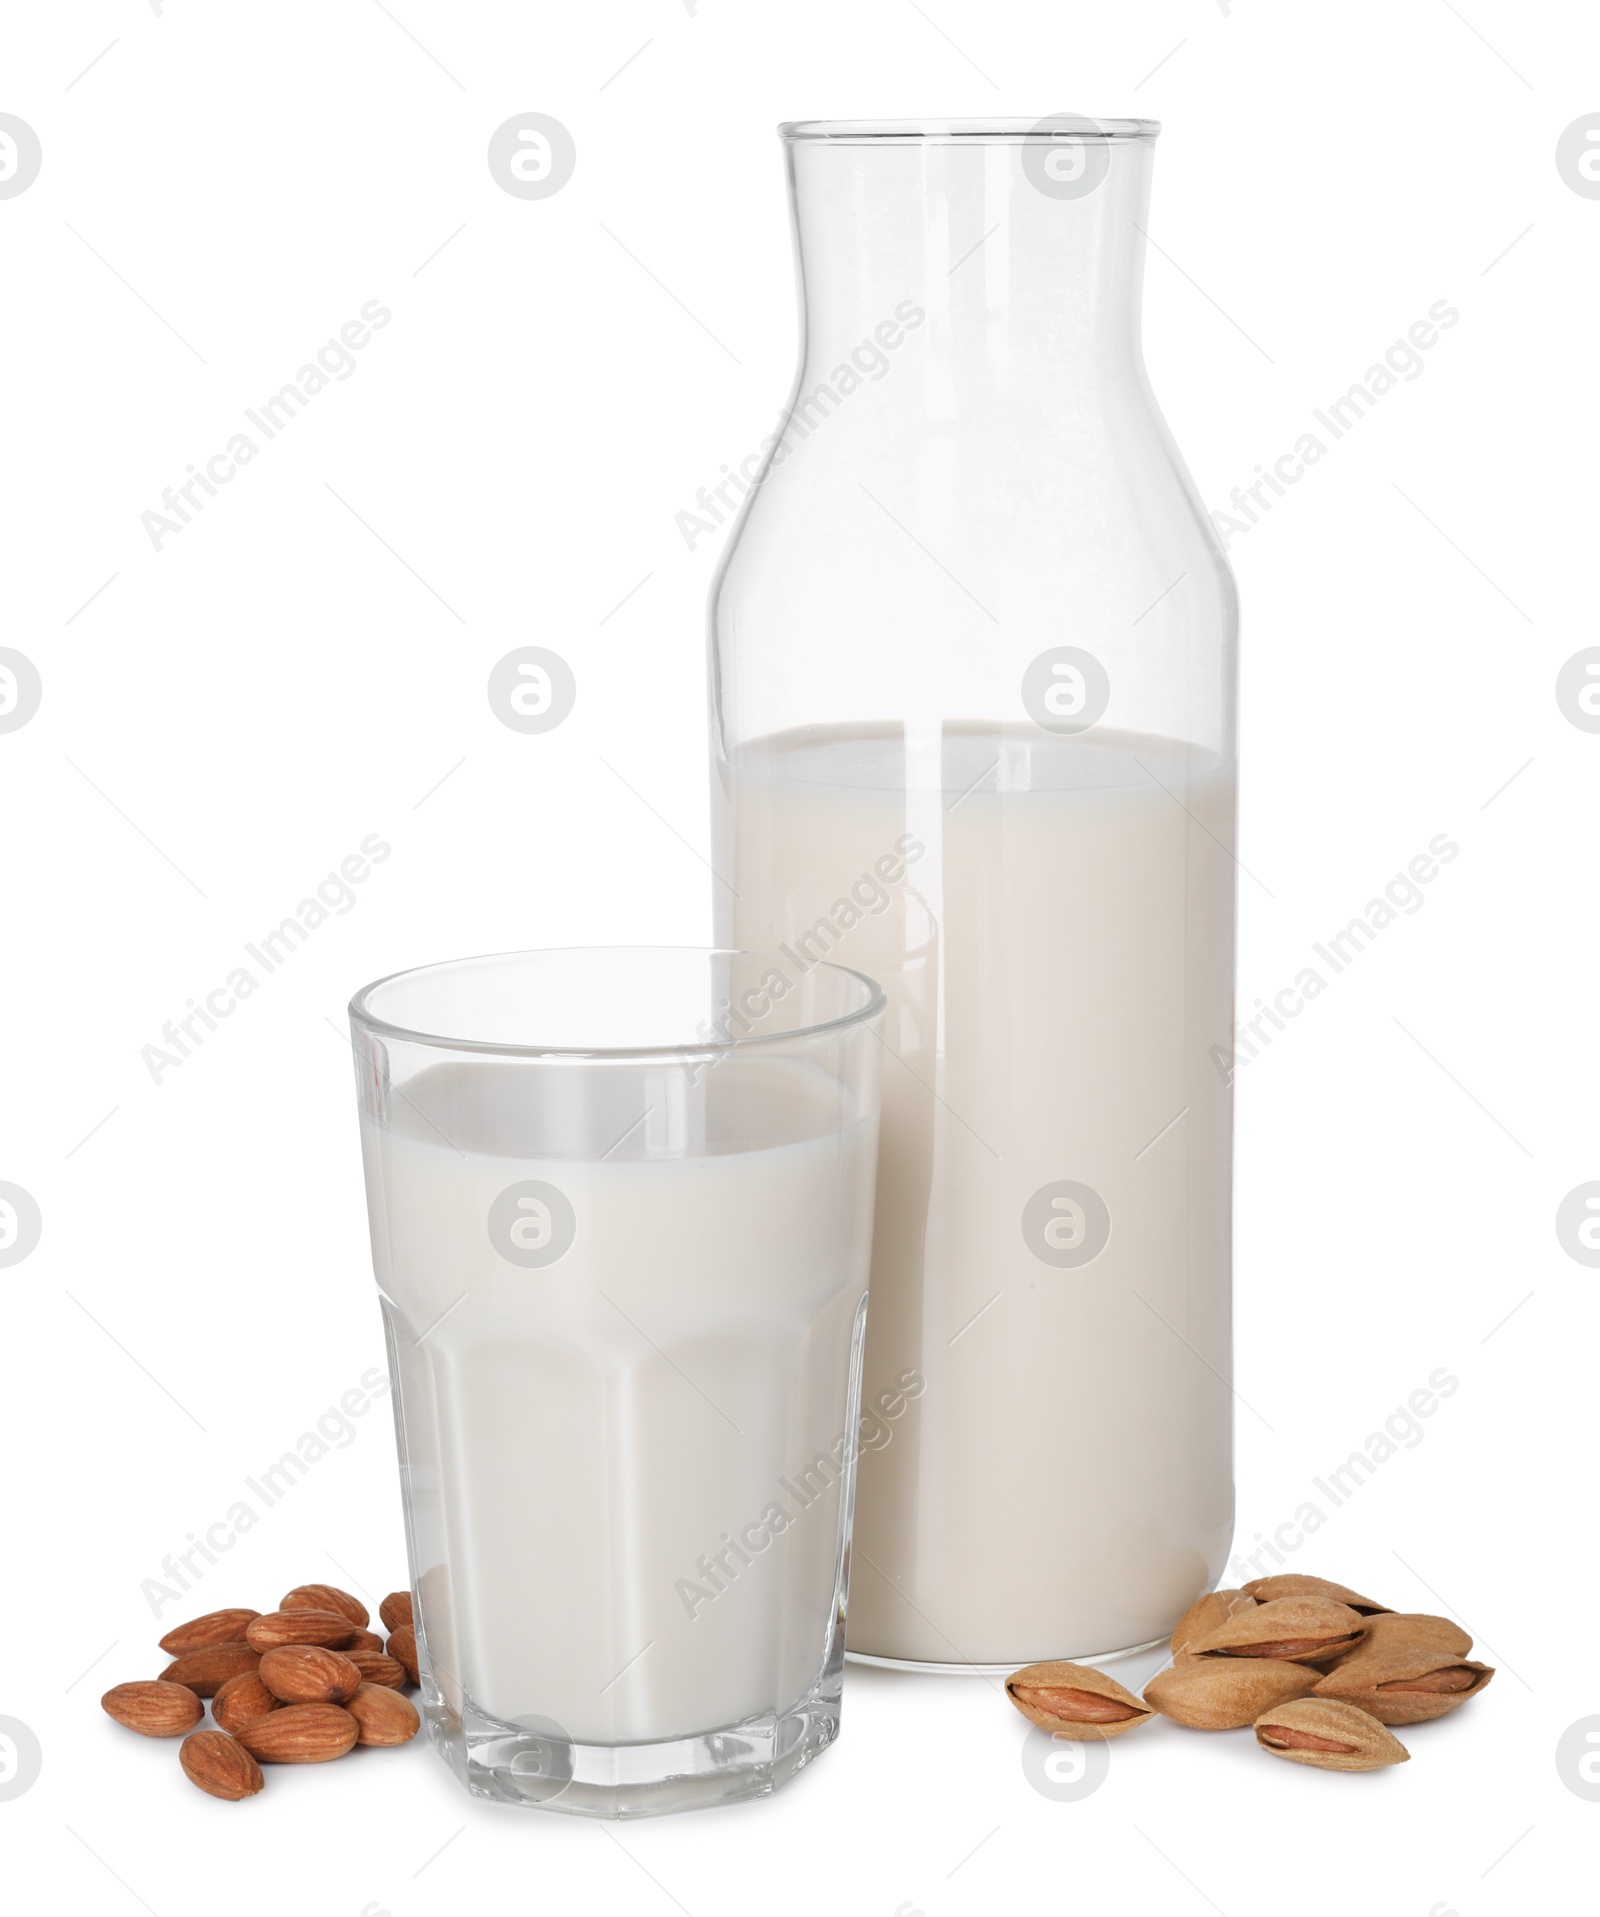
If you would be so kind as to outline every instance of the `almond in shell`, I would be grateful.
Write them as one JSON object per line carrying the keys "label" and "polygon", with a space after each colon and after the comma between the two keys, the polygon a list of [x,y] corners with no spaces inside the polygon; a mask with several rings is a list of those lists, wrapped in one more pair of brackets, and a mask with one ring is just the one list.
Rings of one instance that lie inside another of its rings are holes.
{"label": "almond in shell", "polygon": [[1365,1620],[1344,1604],[1320,1596],[1284,1597],[1259,1604],[1251,1611],[1237,1614],[1190,1646],[1196,1656],[1215,1658],[1265,1658],[1283,1661],[1317,1663],[1333,1660],[1359,1643],[1365,1631]]}
{"label": "almond in shell", "polygon": [[1153,1709],[1113,1679],[1094,1668],[1065,1661],[1046,1661],[1020,1669],[1006,1680],[1005,1690],[1018,1710],[1039,1728],[1076,1740],[1110,1739],[1152,1719]]}
{"label": "almond in shell", "polygon": [[1348,1703],[1316,1697],[1297,1699],[1269,1709],[1254,1723],[1256,1740],[1263,1749],[1296,1763],[1324,1769],[1350,1772],[1373,1770],[1408,1761],[1410,1755],[1390,1731],[1364,1711]]}
{"label": "almond in shell", "polygon": [[1446,1655],[1466,1658],[1474,1647],[1471,1635],[1451,1619],[1429,1614],[1383,1613],[1367,1618],[1364,1637],[1339,1663],[1380,1648],[1399,1646],[1416,1649],[1432,1649]]}
{"label": "almond in shell", "polygon": [[1171,1653],[1175,1664],[1193,1655],[1193,1645],[1239,1613],[1253,1610],[1257,1601],[1241,1590],[1225,1589],[1209,1593],[1192,1604],[1179,1620],[1171,1635]]}
{"label": "almond in shell", "polygon": [[1443,1717],[1483,1691],[1495,1675],[1492,1667],[1423,1646],[1392,1644],[1344,1660],[1316,1684],[1316,1696],[1350,1702],[1385,1725],[1409,1725]]}
{"label": "almond in shell", "polygon": [[1253,1724],[1262,1712],[1284,1702],[1310,1695],[1318,1683],[1318,1672],[1303,1664],[1262,1658],[1226,1659],[1191,1658],[1162,1672],[1145,1684],[1144,1699],[1162,1714],[1187,1727],[1204,1730],[1239,1729]]}
{"label": "almond in shell", "polygon": [[1301,1574],[1279,1574],[1252,1580],[1241,1588],[1261,1603],[1288,1597],[1318,1596],[1342,1603],[1363,1616],[1386,1614],[1390,1609],[1340,1584],[1318,1577]]}

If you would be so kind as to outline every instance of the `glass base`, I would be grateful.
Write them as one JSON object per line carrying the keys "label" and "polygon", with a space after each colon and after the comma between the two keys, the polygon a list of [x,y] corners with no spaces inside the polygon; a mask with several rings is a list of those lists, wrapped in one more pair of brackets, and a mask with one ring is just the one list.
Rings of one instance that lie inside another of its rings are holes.
{"label": "glass base", "polygon": [[[846,1661],[889,1670],[945,1676],[1007,1677],[1030,1662],[1046,1661],[1025,1659],[992,1664],[964,1662],[929,1662],[898,1659],[846,1649]],[[1139,1644],[1087,1654],[1076,1654],[1060,1660],[1095,1667],[1149,1652],[1168,1643],[1167,1637],[1158,1637]]]}
{"label": "glass base", "polygon": [[835,1740],[839,1733],[842,1671],[835,1662],[834,1672],[790,1709],[702,1733],[658,1741],[601,1745],[572,1740],[552,1719],[527,1718],[518,1723],[496,1719],[465,1698],[458,1713],[427,1683],[421,1702],[430,1737],[449,1766],[473,1795],[499,1802],[594,1818],[631,1819],[708,1807],[771,1794]]}

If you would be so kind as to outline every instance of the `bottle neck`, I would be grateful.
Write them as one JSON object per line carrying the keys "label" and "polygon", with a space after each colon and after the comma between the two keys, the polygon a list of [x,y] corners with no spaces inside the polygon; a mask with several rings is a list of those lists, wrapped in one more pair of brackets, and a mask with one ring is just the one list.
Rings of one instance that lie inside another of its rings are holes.
{"label": "bottle neck", "polygon": [[1029,389],[1050,405],[1138,362],[1138,316],[1152,140],[1141,138],[1043,149],[1020,142],[861,144],[801,141],[789,146],[791,195],[802,299],[803,379],[854,366],[864,380],[885,380],[910,356],[922,367],[918,385],[928,404]]}

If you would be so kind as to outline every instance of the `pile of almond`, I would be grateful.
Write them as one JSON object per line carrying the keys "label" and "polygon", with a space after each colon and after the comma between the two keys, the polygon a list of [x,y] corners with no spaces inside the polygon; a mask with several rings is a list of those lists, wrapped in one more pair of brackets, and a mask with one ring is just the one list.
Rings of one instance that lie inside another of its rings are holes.
{"label": "pile of almond", "polygon": [[[321,1583],[297,1586],[271,1614],[241,1608],[215,1611],[172,1629],[158,1642],[174,1661],[155,1679],[118,1684],[101,1698],[102,1706],[118,1723],[147,1737],[185,1736],[178,1755],[185,1774],[200,1790],[229,1802],[252,1796],[265,1787],[261,1763],[325,1763],[360,1745],[386,1747],[404,1744],[417,1734],[421,1719],[403,1687],[419,1682],[411,1593],[393,1592],[378,1607],[388,1640],[368,1628],[369,1613],[358,1597]],[[210,1700],[213,1729],[201,1728],[206,1700]]]}
{"label": "pile of almond", "polygon": [[1473,1639],[1453,1621],[1433,1615],[1398,1613],[1340,1584],[1304,1575],[1277,1575],[1202,1597],[1182,1616],[1171,1637],[1171,1663],[1146,1684],[1142,1700],[1093,1667],[1058,1661],[1030,1665],[1007,1679],[1006,1692],[1030,1723],[1074,1740],[1117,1737],[1160,1714],[1192,1729],[1217,1730],[1253,1727],[1259,1747],[1295,1763],[1337,1771],[1369,1771],[1408,1761],[1410,1754],[1389,1729],[1443,1717],[1487,1687],[1494,1670],[1468,1658]]}

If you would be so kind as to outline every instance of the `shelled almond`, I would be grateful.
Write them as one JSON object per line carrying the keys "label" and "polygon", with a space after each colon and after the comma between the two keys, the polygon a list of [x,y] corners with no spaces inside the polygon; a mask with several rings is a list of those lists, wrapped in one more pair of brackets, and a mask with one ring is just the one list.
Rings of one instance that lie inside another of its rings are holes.
{"label": "shelled almond", "polygon": [[245,1725],[280,1707],[280,1700],[270,1691],[257,1672],[247,1672],[232,1678],[215,1693],[211,1701],[212,1719],[219,1729],[234,1734]]}
{"label": "shelled almond", "polygon": [[125,1683],[114,1687],[101,1698],[102,1708],[119,1723],[145,1736],[166,1737],[186,1733],[199,1723],[203,1715],[203,1704],[192,1689],[163,1679]]}
{"label": "shelled almond", "polygon": [[280,1602],[279,1611],[310,1610],[333,1613],[345,1616],[359,1629],[364,1629],[370,1623],[370,1615],[365,1605],[355,1596],[330,1585],[318,1583],[294,1587]]}
{"label": "shelled almond", "polygon": [[265,1687],[283,1703],[324,1702],[342,1704],[355,1693],[363,1680],[359,1667],[345,1655],[322,1646],[291,1644],[265,1652],[257,1673]]}
{"label": "shelled almond", "polygon": [[343,1613],[303,1608],[273,1612],[256,1618],[246,1628],[245,1641],[258,1652],[293,1644],[340,1648],[349,1643],[361,1628]]}
{"label": "shelled almond", "polygon": [[159,1640],[159,1647],[175,1658],[189,1652],[220,1644],[244,1641],[246,1627],[260,1614],[254,1610],[237,1608],[211,1612],[174,1628]]}
{"label": "shelled almond", "polygon": [[411,1625],[407,1622],[391,1630],[386,1648],[387,1654],[402,1664],[411,1683],[416,1684],[420,1683],[420,1670],[415,1633]]}
{"label": "shelled almond", "polygon": [[395,1746],[409,1741],[420,1730],[420,1717],[412,1702],[396,1689],[364,1682],[344,1706],[359,1727],[358,1742],[365,1746]]}
{"label": "shelled almond", "polygon": [[344,1755],[356,1743],[360,1729],[355,1718],[338,1704],[324,1703],[294,1703],[244,1726],[237,1734],[237,1741],[259,1762],[292,1763],[322,1763]]}
{"label": "shelled almond", "polygon": [[392,1632],[401,1626],[414,1627],[412,1598],[409,1591],[398,1591],[389,1594],[382,1601],[379,1608],[379,1616],[386,1629]]}
{"label": "shelled almond", "polygon": [[406,1667],[396,1658],[384,1652],[352,1649],[342,1654],[359,1670],[363,1682],[378,1685],[398,1691],[403,1689],[410,1680]]}
{"label": "shelled almond", "polygon": [[[195,1787],[222,1801],[242,1801],[265,1788],[262,1764],[319,1764],[339,1758],[358,1746],[396,1747],[414,1740],[422,1722],[404,1687],[419,1680],[418,1654],[409,1592],[391,1593],[378,1609],[389,1637],[369,1628],[369,1610],[358,1597],[323,1582],[310,1582],[290,1589],[274,1612],[242,1608],[215,1610],[173,1627],[158,1642],[172,1660],[158,1676],[115,1685],[101,1700],[104,1711],[123,1726],[147,1737],[181,1737],[180,1766]],[[209,1699],[213,1729],[203,1726]]]}
{"label": "shelled almond", "polygon": [[160,1680],[188,1687],[198,1698],[209,1698],[230,1679],[242,1673],[254,1671],[259,1663],[260,1652],[246,1642],[216,1644],[182,1654],[160,1673]]}
{"label": "shelled almond", "polygon": [[187,1738],[180,1750],[180,1761],[185,1774],[200,1790],[225,1801],[239,1801],[264,1789],[264,1779],[258,1763],[233,1737],[221,1731],[197,1731]]}

